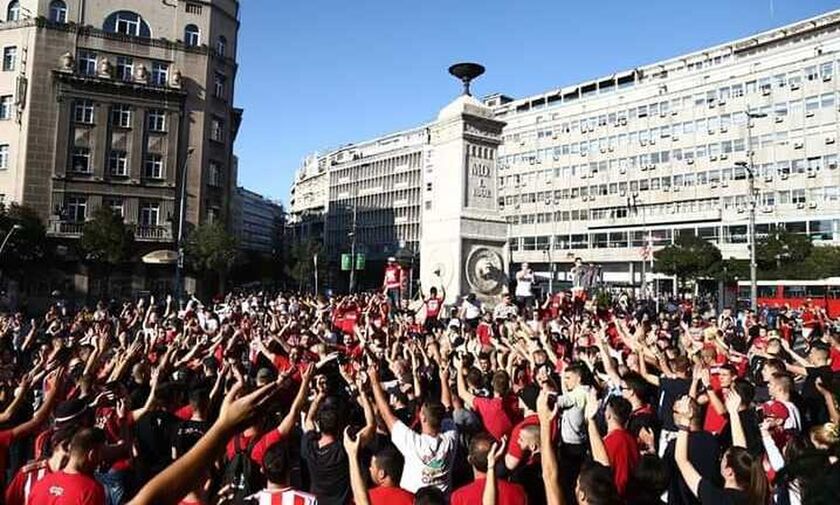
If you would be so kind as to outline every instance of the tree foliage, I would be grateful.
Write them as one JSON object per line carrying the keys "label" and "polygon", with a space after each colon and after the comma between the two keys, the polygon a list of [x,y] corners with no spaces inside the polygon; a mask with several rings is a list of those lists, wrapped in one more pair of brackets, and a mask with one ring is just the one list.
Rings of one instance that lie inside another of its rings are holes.
{"label": "tree foliage", "polygon": [[756,241],[756,261],[758,269],[765,274],[773,272],[774,277],[789,277],[792,272],[799,269],[803,262],[813,251],[811,240],[805,235],[792,233],[781,228],[774,228],[765,236]]}
{"label": "tree foliage", "polygon": [[134,232],[132,227],[126,225],[121,215],[113,212],[109,207],[103,206],[95,210],[90,219],[84,225],[80,242],[80,247],[84,252],[87,259],[110,266],[118,264],[130,258],[134,242]]}
{"label": "tree foliage", "polygon": [[7,206],[0,203],[0,241],[4,240],[15,225],[20,226],[9,238],[2,252],[2,263],[5,270],[23,270],[44,260],[48,254],[45,228],[40,218],[33,209],[14,203]]}
{"label": "tree foliage", "polygon": [[684,285],[689,280],[695,280],[700,277],[717,277],[722,265],[722,257],[720,251],[714,244],[693,235],[681,235],[674,243],[654,253],[654,271],[660,273],[677,277],[680,283]]}
{"label": "tree foliage", "polygon": [[237,260],[238,255],[236,238],[228,232],[221,223],[216,222],[208,224],[204,224],[194,229],[189,235],[184,245],[185,256],[190,266],[198,272],[213,272],[224,273],[231,269]]}
{"label": "tree foliage", "polygon": [[307,289],[313,286],[314,279],[315,267],[313,260],[316,255],[318,258],[318,269],[321,279],[325,279],[325,260],[320,242],[311,240],[300,241],[289,244],[288,251],[286,255],[286,273],[296,284],[301,289]]}

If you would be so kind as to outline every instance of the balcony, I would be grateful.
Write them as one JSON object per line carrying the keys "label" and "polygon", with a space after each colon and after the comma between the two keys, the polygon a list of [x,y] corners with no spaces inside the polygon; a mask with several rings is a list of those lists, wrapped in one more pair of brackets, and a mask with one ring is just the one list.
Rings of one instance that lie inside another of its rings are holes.
{"label": "balcony", "polygon": [[[173,236],[171,225],[167,225],[149,226],[144,226],[134,225],[134,237],[137,242],[172,242]],[[68,238],[73,239],[81,237],[85,223],[59,220],[51,220],[47,230],[48,235],[59,238]]]}

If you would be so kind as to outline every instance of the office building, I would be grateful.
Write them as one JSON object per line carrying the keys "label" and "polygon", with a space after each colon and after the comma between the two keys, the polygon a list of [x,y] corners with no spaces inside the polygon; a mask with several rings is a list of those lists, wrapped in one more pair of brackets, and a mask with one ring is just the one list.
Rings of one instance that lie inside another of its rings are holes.
{"label": "office building", "polygon": [[[810,236],[816,244],[840,244],[840,171],[838,165],[840,50],[840,10],[700,51],[518,99],[495,93],[483,101],[505,125],[495,164],[499,207],[508,225],[507,267],[528,261],[543,278],[554,268],[562,279],[576,257],[601,265],[605,282],[640,284],[643,270],[651,282],[648,244],[655,250],[671,243],[682,234],[694,234],[717,244],[725,258],[748,258],[749,162],[754,168],[757,202],[757,235],[766,234],[775,225]],[[371,170],[365,149],[351,146],[323,154],[328,192],[320,203],[329,223],[333,208],[365,190],[375,193],[368,199],[371,210],[388,215],[402,209],[386,196],[395,190],[384,181],[399,180],[403,165],[384,166],[373,181],[356,175]],[[389,139],[416,140],[410,149],[418,161],[417,172],[422,172],[433,150],[424,127],[358,145],[367,146]],[[420,179],[409,178],[408,185],[398,189],[418,198],[411,211],[423,213],[431,203],[424,200]],[[396,229],[378,236],[382,241],[402,237]],[[386,155],[380,152],[379,157],[397,156],[397,143]],[[339,229],[346,230],[348,221],[342,218]]]}
{"label": "office building", "polygon": [[271,255],[277,252],[284,227],[284,213],[282,205],[244,187],[237,187],[234,198],[234,204],[232,208],[232,232],[237,239],[240,250],[265,255]]}

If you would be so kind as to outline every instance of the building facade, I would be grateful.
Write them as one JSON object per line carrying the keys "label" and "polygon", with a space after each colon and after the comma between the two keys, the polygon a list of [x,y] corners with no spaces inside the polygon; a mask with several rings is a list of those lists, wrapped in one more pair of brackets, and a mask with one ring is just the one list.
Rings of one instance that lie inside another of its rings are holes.
{"label": "building facade", "polygon": [[[507,266],[528,261],[543,278],[556,270],[562,279],[577,256],[601,265],[605,282],[640,284],[643,270],[650,282],[649,252],[670,244],[682,234],[696,235],[717,244],[725,258],[748,258],[749,172],[754,171],[757,200],[757,236],[768,233],[776,224],[811,237],[815,243],[840,243],[840,176],[838,165],[840,48],[840,10],[821,16],[686,55],[520,99],[498,94],[483,99],[505,125],[498,153],[496,186],[498,202],[508,226]],[[324,169],[329,190],[322,203],[327,218],[340,196],[360,193],[366,180],[349,175],[367,162],[363,156],[350,162],[328,162]],[[433,188],[408,184],[403,190],[417,195],[419,213],[433,205]],[[424,171],[433,149],[419,134],[425,127],[418,129],[419,172]],[[398,208],[385,198],[370,200],[378,212],[393,213]],[[355,146],[321,155],[328,161]],[[383,180],[400,176],[396,169],[381,173]],[[347,229],[347,220],[339,222],[339,230]]]}
{"label": "building facade", "polygon": [[233,107],[239,8],[237,0],[212,0],[147,2],[132,0],[115,3],[102,0],[11,0],[0,7],[0,49],[4,53],[0,74],[0,194],[5,202],[14,201],[34,208],[46,223],[49,236],[71,240],[81,237],[83,222],[100,206],[109,206],[135,228],[139,251],[170,248],[177,230],[179,188],[184,166],[187,186],[186,221],[191,226],[208,221],[227,220],[235,181],[232,148],[243,111]]}
{"label": "building facade", "polygon": [[276,252],[283,229],[284,214],[282,205],[259,194],[242,187],[236,187],[232,216],[232,231],[238,242],[239,247],[242,251],[253,252],[264,255],[271,255]]}

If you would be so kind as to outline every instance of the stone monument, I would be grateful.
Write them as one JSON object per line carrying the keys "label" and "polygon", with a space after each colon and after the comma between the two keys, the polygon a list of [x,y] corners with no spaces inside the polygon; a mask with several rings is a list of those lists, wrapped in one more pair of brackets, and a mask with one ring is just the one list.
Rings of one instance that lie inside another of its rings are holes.
{"label": "stone monument", "polygon": [[484,301],[493,303],[506,287],[506,280],[503,253],[507,238],[507,227],[498,207],[496,156],[504,123],[495,119],[492,110],[471,95],[470,82],[484,72],[484,67],[474,63],[460,63],[450,67],[449,72],[464,83],[463,93],[440,111],[436,121],[429,128],[429,146],[423,175],[422,234],[420,242],[421,282],[425,293],[432,286],[444,286],[446,293],[446,303],[454,303],[460,295],[472,292]]}

